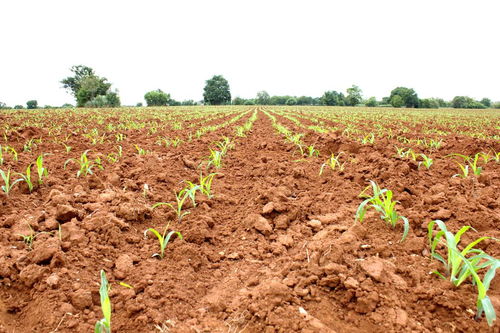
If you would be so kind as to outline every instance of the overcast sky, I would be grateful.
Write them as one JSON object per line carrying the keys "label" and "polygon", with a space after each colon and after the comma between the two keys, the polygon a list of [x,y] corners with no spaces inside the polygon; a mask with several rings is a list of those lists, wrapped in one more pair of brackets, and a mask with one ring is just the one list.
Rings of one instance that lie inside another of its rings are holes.
{"label": "overcast sky", "polygon": [[360,86],[365,97],[376,96],[379,100],[397,86],[407,86],[415,89],[421,98],[434,96],[449,99],[456,95],[466,95],[479,99],[485,96],[500,102],[500,0],[444,0],[272,1],[205,0],[161,1],[151,0],[135,1],[1,0],[0,5],[0,100],[10,105],[23,104],[30,99],[37,99],[39,104],[61,105],[66,102],[74,103],[73,97],[61,89],[60,79],[70,75],[71,65],[83,64],[94,68],[97,74],[106,77],[120,93],[122,104],[134,105],[143,101],[144,92],[160,88],[178,100],[201,100],[205,80],[216,74],[222,74],[230,83],[232,96],[251,98],[261,89],[273,94],[321,96],[325,90],[343,91],[353,84]]}

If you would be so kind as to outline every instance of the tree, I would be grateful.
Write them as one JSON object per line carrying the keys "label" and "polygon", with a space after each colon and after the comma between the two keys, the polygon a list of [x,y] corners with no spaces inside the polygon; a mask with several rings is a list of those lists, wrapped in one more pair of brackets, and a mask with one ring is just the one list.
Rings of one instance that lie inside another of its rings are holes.
{"label": "tree", "polygon": [[261,105],[269,105],[270,103],[270,95],[265,91],[260,91],[257,93],[256,104]]}
{"label": "tree", "polygon": [[168,105],[171,99],[170,94],[166,93],[159,89],[158,90],[147,92],[144,96],[145,101],[146,99],[147,106],[164,106]]}
{"label": "tree", "polygon": [[82,65],[80,65],[71,67],[71,71],[75,74],[60,81],[65,89],[69,90],[76,100],[78,107],[84,106],[87,102],[92,101],[95,97],[108,94],[111,84],[112,83],[108,83],[106,78],[97,76],[92,68]]}
{"label": "tree", "polygon": [[62,105],[61,108],[73,108],[74,106],[72,104],[66,103]]}
{"label": "tree", "polygon": [[297,99],[294,97],[292,97],[288,99],[287,98],[286,105],[296,105],[297,103]]}
{"label": "tree", "polygon": [[15,104],[14,109],[24,109],[24,106],[22,105],[16,105]]}
{"label": "tree", "polygon": [[365,106],[368,107],[375,107],[379,104],[378,103],[375,97],[370,97],[369,99],[365,101]]}
{"label": "tree", "polygon": [[491,101],[491,100],[487,98],[483,98],[480,102],[482,104],[486,107],[488,108],[491,107],[492,102]]}
{"label": "tree", "polygon": [[[418,97],[416,93],[413,89],[404,87],[397,87],[391,91],[390,99],[389,100],[391,105],[395,106],[394,107],[398,107],[405,106],[408,108],[415,108],[419,106],[419,101]],[[391,100],[396,96],[402,97],[401,98],[404,104],[400,106],[396,106],[393,104],[397,104],[399,105],[400,103],[399,98],[396,103]]]}
{"label": "tree", "polygon": [[355,106],[360,103],[361,103],[362,99],[362,91],[358,86],[354,85],[352,87],[347,89],[347,95],[345,99],[346,100],[346,104],[351,106]]}
{"label": "tree", "polygon": [[434,98],[429,98],[427,99],[420,99],[419,103],[419,107],[422,108],[432,109],[436,109],[440,107],[440,104],[438,100]]}
{"label": "tree", "polygon": [[390,100],[391,105],[396,108],[400,108],[404,106],[405,104],[403,98],[399,95],[394,95]]}
{"label": "tree", "polygon": [[198,103],[193,100],[185,100],[181,102],[181,105],[186,106],[191,106],[198,105],[196,104]]}
{"label": "tree", "polygon": [[0,109],[6,109],[7,107],[6,103],[2,102],[0,102]]}
{"label": "tree", "polygon": [[219,75],[214,75],[211,79],[207,80],[204,89],[204,93],[203,95],[204,99],[204,103],[208,105],[215,105],[230,104],[231,100],[231,96],[229,84],[227,80],[223,76]]}
{"label": "tree", "polygon": [[345,105],[344,96],[343,94],[336,91],[326,91],[320,99],[321,103],[321,104],[329,106],[335,106],[339,105],[341,106]]}
{"label": "tree", "polygon": [[469,97],[465,96],[455,96],[452,101],[450,105],[454,108],[477,109],[484,109],[485,107],[483,104]]}
{"label": "tree", "polygon": [[38,106],[37,100],[31,100],[27,101],[26,106],[27,104],[27,109],[36,109]]}
{"label": "tree", "polygon": [[297,98],[297,105],[313,105],[314,103],[314,99],[312,97],[308,96],[301,96]]}

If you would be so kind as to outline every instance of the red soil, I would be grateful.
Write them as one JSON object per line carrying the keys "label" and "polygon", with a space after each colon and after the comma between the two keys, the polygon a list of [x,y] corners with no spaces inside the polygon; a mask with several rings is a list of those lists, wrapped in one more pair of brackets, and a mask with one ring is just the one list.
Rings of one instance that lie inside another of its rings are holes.
{"label": "red soil", "polygon": [[[42,152],[53,152],[44,159],[50,172],[47,181],[30,194],[23,185],[16,186],[9,196],[0,193],[0,332],[90,332],[102,316],[99,298],[99,271],[104,268],[111,283],[112,323],[114,332],[169,332],[498,332],[498,323],[489,329],[485,319],[475,320],[476,289],[469,281],[458,288],[428,272],[443,268],[430,258],[425,226],[432,219],[442,219],[453,232],[465,224],[474,227],[464,238],[467,242],[484,235],[500,238],[500,164],[492,161],[486,164],[481,177],[451,178],[459,170],[448,154],[500,150],[498,141],[473,139],[466,136],[444,137],[444,147],[431,155],[435,160],[431,169],[418,168],[417,162],[394,157],[393,141],[376,139],[375,145],[364,145],[336,134],[319,134],[299,128],[279,115],[276,119],[292,130],[307,133],[303,140],[319,149],[322,157],[300,160],[293,147],[275,132],[268,117],[259,111],[258,118],[247,137],[234,137],[235,146],[228,153],[213,185],[214,198],[197,197],[197,204],[179,225],[173,221],[171,226],[185,235],[183,240],[175,238],[167,245],[165,259],[152,258],[152,254],[158,251],[158,243],[150,234],[146,240],[143,233],[149,227],[161,228],[176,217],[165,208],[150,209],[152,203],[174,201],[173,192],[182,189],[181,180],[198,181],[198,164],[207,158],[210,145],[224,135],[234,136],[234,125],[174,147],[160,147],[146,129],[131,131],[123,145],[124,157],[114,164],[104,163],[105,170],[95,170],[95,175],[77,178],[75,164],[62,168],[69,157],[77,158],[88,148],[92,158],[115,151],[116,143],[90,144],[79,135],[72,135],[67,143],[73,148],[67,155],[62,145],[51,142],[47,129],[24,127],[6,114],[1,121],[19,126],[8,142],[20,150],[28,138],[47,137],[30,152],[20,154],[16,164],[7,157],[3,169],[10,167],[20,172]],[[402,227],[389,227],[373,213],[369,213],[363,223],[354,222],[354,214],[361,200],[358,196],[370,179],[394,192],[399,213],[410,219],[411,229],[407,240],[401,243]],[[321,165],[331,153],[344,151],[347,162],[345,172],[327,170],[321,177],[318,173]],[[500,309],[500,278],[495,278],[488,293],[498,313]],[[478,246],[497,258],[500,253],[499,243],[489,239]],[[31,251],[18,234],[30,234],[29,226],[38,233]],[[138,156],[133,144],[150,151],[147,155]],[[188,130],[175,132],[186,139]],[[242,125],[250,113],[235,124]],[[150,188],[144,196],[144,184]],[[67,118],[68,126],[76,119]]]}

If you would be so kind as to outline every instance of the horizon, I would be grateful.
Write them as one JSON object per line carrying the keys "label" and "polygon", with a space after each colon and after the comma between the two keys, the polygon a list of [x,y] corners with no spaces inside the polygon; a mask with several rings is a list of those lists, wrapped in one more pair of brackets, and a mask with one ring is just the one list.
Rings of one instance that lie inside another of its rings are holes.
{"label": "horizon", "polygon": [[61,79],[71,75],[70,66],[82,64],[93,68],[98,76],[105,77],[119,93],[123,106],[144,103],[144,93],[161,88],[176,100],[202,100],[205,81],[219,73],[229,81],[232,98],[254,99],[258,91],[266,91],[271,95],[281,95],[319,97],[326,91],[334,90],[342,92],[354,84],[361,88],[364,98],[375,97],[379,100],[390,95],[391,90],[400,86],[413,88],[420,98],[442,98],[450,102],[455,96],[468,96],[476,100],[486,98],[500,102],[500,92],[492,79],[500,76],[496,55],[500,46],[493,44],[497,37],[496,16],[500,8],[499,2],[489,0],[471,4],[465,1],[443,1],[436,3],[426,0],[416,4],[387,0],[375,3],[368,1],[313,1],[307,5],[295,1],[253,2],[249,3],[188,1],[172,3],[152,1],[140,6],[129,2],[109,1],[105,3],[90,0],[83,6],[58,0],[48,4],[27,0],[14,3],[1,3],[0,9],[5,16],[0,23],[1,31],[9,31],[2,43],[4,60],[0,64],[0,101],[10,106],[25,105],[28,100],[37,100],[39,105],[75,104],[74,97],[62,88]]}

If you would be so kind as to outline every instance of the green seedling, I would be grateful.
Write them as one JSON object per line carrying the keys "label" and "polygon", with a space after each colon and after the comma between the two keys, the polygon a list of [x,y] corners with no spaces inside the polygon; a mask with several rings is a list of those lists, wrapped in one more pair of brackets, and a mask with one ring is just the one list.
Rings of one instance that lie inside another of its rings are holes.
{"label": "green seedling", "polygon": [[421,165],[423,165],[428,169],[430,168],[433,163],[433,160],[429,157],[428,157],[424,154],[420,154],[421,158],[422,156],[423,161],[421,161],[418,163],[418,167],[419,169]]}
{"label": "green seedling", "polygon": [[93,173],[92,169],[95,165],[94,164],[91,160],[89,160],[87,155],[90,150],[85,150],[81,155],[79,160],[72,158],[71,158],[66,161],[64,165],[64,170],[69,162],[74,162],[78,164],[80,168],[77,172],[76,176],[78,177],[82,176],[80,175],[87,176],[88,174],[92,175]]}
{"label": "green seedling", "polygon": [[32,147],[34,139],[32,137],[31,139],[27,141],[28,142],[24,144],[23,148],[23,152],[31,152]]}
{"label": "green seedling", "polygon": [[221,155],[224,156],[226,155],[228,150],[231,149],[232,149],[232,144],[229,138],[227,137],[223,137],[223,140],[215,143],[216,147],[220,149]]}
{"label": "green seedling", "polygon": [[176,207],[171,203],[159,202],[153,205],[152,209],[165,205],[169,207],[176,213],[179,224],[182,220],[182,218],[191,213],[188,211],[182,211],[185,202],[189,197],[195,205],[195,194],[198,189],[198,186],[189,188],[187,187],[183,189],[178,193],[174,192],[176,200]]}
{"label": "green seedling", "polygon": [[18,160],[18,155],[17,151],[12,147],[8,146],[5,148],[7,148],[7,152],[9,152],[12,156],[14,161],[17,162]]}
{"label": "green seedling", "polygon": [[214,178],[217,174],[218,173],[211,173],[204,177],[203,176],[201,172],[200,171],[199,185],[199,189],[202,194],[206,195],[209,199],[213,197],[211,190],[212,183]]}
{"label": "green seedling", "polygon": [[141,148],[136,144],[134,145],[139,155],[145,155],[149,152],[148,151],[143,149],[144,148]]}
{"label": "green seedling", "polygon": [[38,156],[35,162],[37,174],[38,176],[38,183],[39,185],[43,184],[43,178],[48,176],[48,170],[43,165],[43,160],[44,154],[42,154]]}
{"label": "green seedling", "polygon": [[1,188],[7,196],[10,192],[15,184],[23,180],[22,178],[14,180],[13,182],[11,179],[11,172],[10,168],[7,172],[4,172],[1,168],[0,171],[0,175],[3,181],[4,185],[1,186]]}
{"label": "green seedling", "polygon": [[369,186],[362,191],[359,197],[369,197],[361,203],[356,211],[355,220],[362,222],[367,211],[370,207],[382,214],[381,219],[392,226],[394,228],[397,222],[401,219],[403,223],[404,230],[401,242],[405,240],[409,231],[409,222],[407,218],[398,214],[395,208],[397,201],[392,201],[393,192],[389,190],[380,188],[374,181],[370,181],[373,193],[371,197],[364,194],[365,191],[371,187]]}
{"label": "green seedling", "polygon": [[[488,323],[491,327],[496,319],[496,314],[490,299],[487,294],[491,282],[495,275],[496,270],[500,267],[500,260],[494,258],[488,255],[482,250],[473,247],[479,243],[491,237],[480,237],[469,243],[461,252],[458,247],[462,235],[472,227],[464,226],[455,234],[447,230],[446,224],[438,219],[429,223],[428,228],[428,237],[431,249],[431,257],[443,263],[445,269],[450,281],[457,287],[470,277],[478,289],[476,320],[484,313]],[[436,250],[440,243],[444,243],[446,258]],[[487,270],[482,281],[478,274],[478,271],[486,268]],[[434,273],[444,279],[447,278],[438,271],[434,271]],[[434,227],[436,224],[440,230],[434,234]]]}
{"label": "green seedling", "polygon": [[375,140],[375,137],[373,133],[371,133],[363,137],[361,141],[363,145],[364,144],[373,144]]}
{"label": "green seedling", "polygon": [[101,283],[99,292],[100,296],[101,308],[104,318],[97,322],[95,326],[95,333],[111,333],[111,302],[109,297],[109,293],[110,287],[107,279],[104,270],[100,270],[101,279]]}
{"label": "green seedling", "polygon": [[332,170],[334,170],[338,168],[341,173],[344,169],[345,165],[346,162],[341,163],[339,159],[343,152],[339,152],[336,157],[333,152],[330,157],[326,162],[322,164],[320,170],[319,175],[322,175],[323,172],[325,167],[329,166]]}
{"label": "green seedling", "polygon": [[176,137],[176,138],[171,140],[171,145],[176,148],[177,147],[181,144],[181,139],[180,139]]}
{"label": "green seedling", "polygon": [[72,147],[64,143],[61,143],[64,145],[66,153],[69,153],[71,151]]}
{"label": "green seedling", "polygon": [[216,169],[220,168],[222,165],[222,160],[223,154],[221,151],[217,150],[210,149],[210,154],[208,158],[207,168],[208,168],[213,165]]}
{"label": "green seedling", "polygon": [[463,164],[456,162],[459,167],[461,171],[462,172],[454,175],[453,174],[453,178],[458,176],[462,178],[467,178],[469,174],[469,170],[471,170],[474,175],[478,176],[480,175],[482,171],[482,167],[478,167],[478,162],[480,157],[480,153],[476,153],[473,157],[460,154],[452,154],[447,156],[457,156],[462,157],[465,163]]}
{"label": "green seedling", "polygon": [[19,173],[17,173],[26,183],[31,194],[31,191],[32,193],[34,187],[31,178],[31,170],[32,164],[29,164],[26,170],[26,172],[25,174]]}
{"label": "green seedling", "polygon": [[168,224],[161,235],[156,229],[152,228],[148,228],[144,233],[144,237],[147,238],[147,232],[152,232],[157,238],[159,242],[160,246],[160,253],[156,253],[152,255],[154,256],[152,257],[157,256],[162,259],[164,258],[165,249],[170,240],[173,235],[177,235],[178,238],[182,240],[183,238],[182,234],[178,231],[170,231],[167,235],[168,228]]}
{"label": "green seedling", "polygon": [[315,149],[314,146],[315,145],[309,145],[311,146],[307,146],[307,157],[311,157],[315,156],[318,157],[320,153],[319,154],[319,150]]}
{"label": "green seedling", "polygon": [[408,156],[407,155],[405,151],[405,147],[399,148],[396,146],[394,146],[396,150],[396,156],[400,158],[404,158]]}

